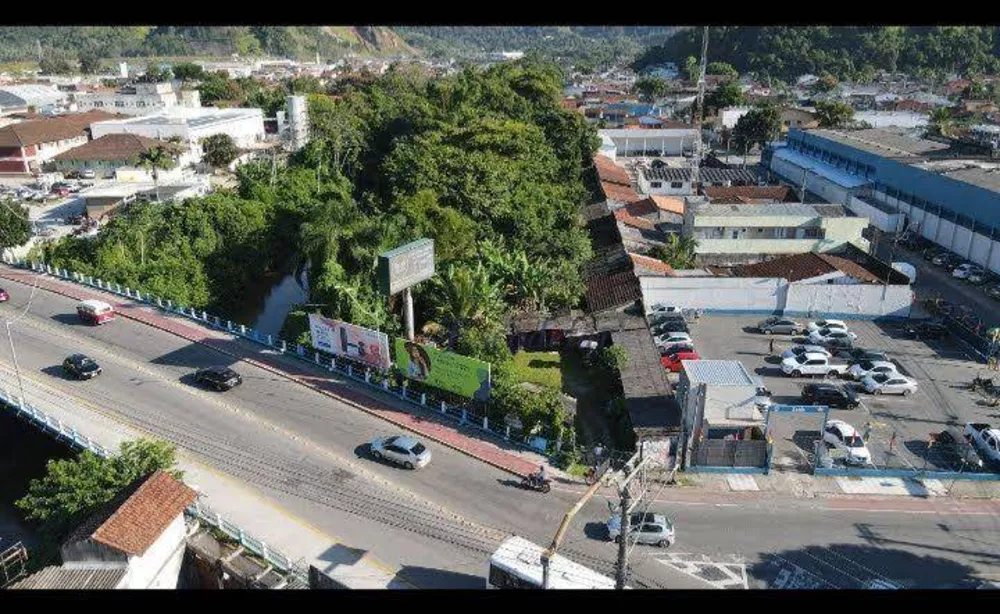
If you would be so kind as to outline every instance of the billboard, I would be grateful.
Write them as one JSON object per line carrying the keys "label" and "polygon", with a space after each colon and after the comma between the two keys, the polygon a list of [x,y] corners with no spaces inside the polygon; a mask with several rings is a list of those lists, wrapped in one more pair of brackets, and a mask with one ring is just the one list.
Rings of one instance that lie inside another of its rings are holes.
{"label": "billboard", "polygon": [[447,391],[478,400],[485,401],[489,399],[490,391],[490,364],[473,358],[396,338],[394,351],[396,367],[407,377]]}
{"label": "billboard", "polygon": [[308,317],[313,348],[362,363],[380,371],[388,370],[391,358],[389,351],[388,337],[384,333],[332,319],[326,318],[312,312]]}
{"label": "billboard", "polygon": [[381,291],[390,296],[433,276],[435,271],[434,264],[434,243],[432,239],[420,239],[384,253],[378,257],[378,275]]}

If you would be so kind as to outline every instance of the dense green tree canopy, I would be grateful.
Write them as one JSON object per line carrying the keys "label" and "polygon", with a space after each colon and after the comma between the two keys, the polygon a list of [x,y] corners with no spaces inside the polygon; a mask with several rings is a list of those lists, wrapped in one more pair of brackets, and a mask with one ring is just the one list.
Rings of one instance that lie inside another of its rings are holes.
{"label": "dense green tree canopy", "polygon": [[0,250],[24,245],[31,238],[31,226],[28,209],[19,205],[10,197],[0,200]]}
{"label": "dense green tree canopy", "polygon": [[850,123],[854,115],[854,110],[849,104],[838,101],[818,101],[815,106],[816,110],[816,117],[821,127],[831,128],[842,127]]}

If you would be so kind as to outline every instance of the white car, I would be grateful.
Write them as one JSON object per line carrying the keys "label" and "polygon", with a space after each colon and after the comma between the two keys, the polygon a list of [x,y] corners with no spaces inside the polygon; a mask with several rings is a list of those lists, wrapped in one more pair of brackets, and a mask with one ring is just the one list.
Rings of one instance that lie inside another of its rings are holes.
{"label": "white car", "polygon": [[648,315],[664,314],[669,313],[682,313],[682,308],[678,306],[668,305],[657,303],[652,306],[648,312]]}
{"label": "white car", "polygon": [[843,330],[847,330],[847,326],[843,321],[839,320],[828,319],[826,320],[822,320],[809,322],[807,326],[807,332],[810,333],[817,330],[828,328],[835,328]]}
{"label": "white car", "polygon": [[786,358],[782,360],[781,367],[782,372],[793,377],[800,377],[804,375],[812,376],[819,375],[839,376],[847,372],[849,366],[845,363],[831,363],[831,357],[816,353],[807,352],[797,357]]}
{"label": "white car", "polygon": [[686,344],[693,345],[693,341],[689,334],[681,332],[666,332],[661,335],[654,337],[654,342],[658,348],[665,349],[675,345]]}
{"label": "white car", "polygon": [[981,273],[983,269],[971,263],[963,263],[955,268],[952,272],[952,276],[959,279],[967,279],[974,273]]}
{"label": "white car", "polygon": [[811,344],[817,344],[829,347],[851,347],[858,336],[856,334],[845,329],[833,328],[823,328],[809,333],[808,340]]}
{"label": "white car", "polygon": [[412,437],[406,436],[394,436],[390,437],[380,437],[371,442],[371,454],[377,459],[385,459],[410,469],[421,468],[427,465],[431,460],[431,452],[422,444]]}
{"label": "white car", "polygon": [[895,364],[887,361],[862,361],[851,366],[848,372],[854,380],[860,381],[869,375],[882,374],[895,374],[898,372]]}
{"label": "white car", "polygon": [[780,354],[782,359],[789,358],[794,358],[806,353],[812,353],[819,354],[830,357],[831,353],[824,347],[817,345],[796,345]]}
{"label": "white car", "polygon": [[892,373],[886,374],[879,374],[869,375],[862,380],[863,388],[869,393],[878,395],[885,394],[900,394],[904,396],[908,396],[917,390],[918,386],[916,380],[897,373]]}
{"label": "white car", "polygon": [[844,462],[854,465],[866,465],[870,463],[871,456],[862,438],[851,425],[843,421],[834,419],[827,422],[823,435],[823,441],[845,454]]}

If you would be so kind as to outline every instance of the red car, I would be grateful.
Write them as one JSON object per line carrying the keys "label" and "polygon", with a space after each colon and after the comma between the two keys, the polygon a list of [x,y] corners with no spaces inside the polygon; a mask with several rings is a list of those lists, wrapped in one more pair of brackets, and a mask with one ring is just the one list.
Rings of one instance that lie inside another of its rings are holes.
{"label": "red car", "polygon": [[661,357],[660,361],[662,366],[670,372],[680,372],[682,368],[681,360],[699,360],[700,356],[695,351],[684,351],[666,355]]}
{"label": "red car", "polygon": [[6,291],[1,288],[0,289],[0,302],[5,302],[9,300],[9,295]]}

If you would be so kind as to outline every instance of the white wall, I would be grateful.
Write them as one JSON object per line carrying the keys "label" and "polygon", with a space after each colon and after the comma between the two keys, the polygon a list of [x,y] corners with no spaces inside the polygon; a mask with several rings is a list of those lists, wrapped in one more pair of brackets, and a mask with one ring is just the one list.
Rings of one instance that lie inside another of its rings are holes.
{"label": "white wall", "polygon": [[639,276],[644,302],[647,306],[657,303],[680,305],[686,308],[691,308],[726,312],[773,313],[784,308],[785,298],[785,285],[784,280],[773,278],[723,278],[643,277]]}
{"label": "white wall", "polygon": [[183,514],[179,514],[154,543],[140,556],[130,558],[127,588],[144,589],[176,589],[184,552],[186,529]]}
{"label": "white wall", "polygon": [[852,196],[848,204],[848,208],[857,215],[861,217],[867,217],[870,223],[884,232],[894,233],[901,232],[904,224],[904,215],[898,213],[894,214],[886,212],[871,205],[863,200],[856,197]]}
{"label": "white wall", "polygon": [[989,257],[990,246],[991,240],[987,237],[979,233],[974,234],[973,244],[969,259],[974,262],[981,265],[986,265]]}
{"label": "white wall", "polygon": [[792,284],[788,286],[785,314],[795,316],[799,315],[852,316],[885,316],[908,317],[914,296],[911,287],[907,285],[860,284],[856,285],[806,285]]}
{"label": "white wall", "polygon": [[956,253],[964,258],[968,258],[970,253],[970,243],[972,235],[971,229],[956,224],[954,227],[954,238],[951,245],[951,249]]}

